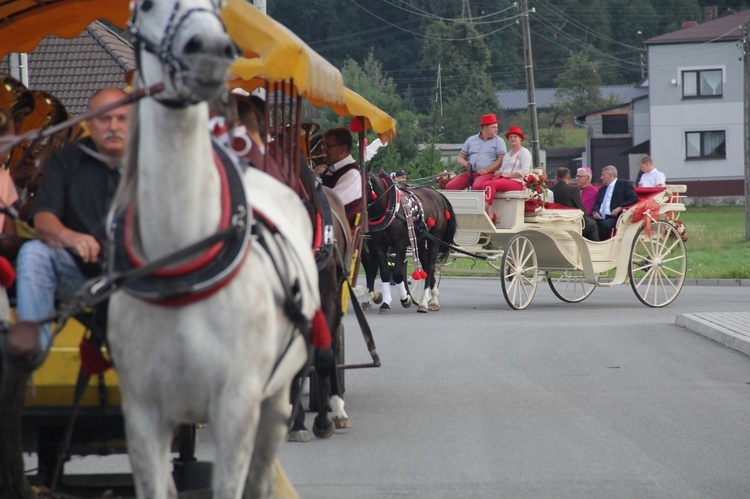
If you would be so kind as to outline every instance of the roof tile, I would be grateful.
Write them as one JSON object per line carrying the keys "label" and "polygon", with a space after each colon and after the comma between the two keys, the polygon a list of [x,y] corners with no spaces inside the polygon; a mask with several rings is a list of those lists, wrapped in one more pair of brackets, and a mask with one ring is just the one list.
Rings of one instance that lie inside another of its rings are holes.
{"label": "roof tile", "polygon": [[[56,96],[66,107],[68,113],[74,116],[82,114],[86,109],[89,98],[97,90],[106,86],[122,88],[126,87],[125,74],[135,67],[135,59],[131,44],[100,22],[93,22],[75,39],[67,39],[51,36],[45,38],[33,52],[28,54],[28,62],[29,88],[33,90],[44,90]],[[9,60],[6,56],[0,63],[0,72],[9,72]]]}

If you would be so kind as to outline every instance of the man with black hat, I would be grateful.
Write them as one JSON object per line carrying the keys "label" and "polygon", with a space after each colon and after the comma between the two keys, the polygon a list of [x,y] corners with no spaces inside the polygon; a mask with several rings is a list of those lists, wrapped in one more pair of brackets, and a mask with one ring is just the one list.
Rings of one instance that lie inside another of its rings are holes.
{"label": "man with black hat", "polygon": [[498,130],[498,121],[495,114],[486,114],[481,117],[479,125],[481,129],[479,133],[468,138],[464,144],[459,155],[458,163],[465,171],[454,178],[445,186],[445,190],[463,190],[469,187],[478,190],[481,183],[494,177],[494,172],[500,168],[503,158],[507,151],[505,143],[497,134]]}

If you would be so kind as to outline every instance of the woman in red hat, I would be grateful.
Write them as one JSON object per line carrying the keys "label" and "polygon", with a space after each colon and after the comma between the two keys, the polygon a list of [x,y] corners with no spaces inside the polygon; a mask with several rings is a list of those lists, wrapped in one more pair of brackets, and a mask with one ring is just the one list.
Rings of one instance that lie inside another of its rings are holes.
{"label": "woman in red hat", "polygon": [[483,182],[479,187],[485,190],[486,211],[494,223],[496,219],[492,205],[496,192],[519,191],[524,189],[524,177],[529,174],[532,163],[532,157],[530,151],[521,145],[525,137],[521,129],[516,126],[511,126],[505,135],[511,146],[510,152],[504,155],[500,169],[493,174],[492,178]]}
{"label": "woman in red hat", "polygon": [[478,189],[483,182],[492,178],[494,173],[500,166],[507,150],[504,141],[497,136],[498,128],[498,121],[495,114],[486,114],[481,117],[479,125],[482,129],[479,133],[468,138],[464,144],[459,155],[458,162],[465,171],[454,178],[444,186],[446,190],[463,190],[467,188]]}

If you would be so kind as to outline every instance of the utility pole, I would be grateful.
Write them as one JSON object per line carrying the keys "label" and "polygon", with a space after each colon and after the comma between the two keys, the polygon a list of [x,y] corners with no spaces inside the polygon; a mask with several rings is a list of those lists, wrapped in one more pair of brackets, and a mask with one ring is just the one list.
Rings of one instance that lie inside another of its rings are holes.
{"label": "utility pole", "polygon": [[469,2],[469,0],[464,0],[463,2],[462,9],[462,13],[461,17],[464,19],[468,19],[469,22],[472,22],[471,14],[471,10]]}
{"label": "utility pole", "polygon": [[744,85],[744,181],[745,206],[745,228],[746,240],[750,240],[750,24],[746,21],[743,28],[743,53]]}
{"label": "utility pole", "polygon": [[[521,0],[522,18],[522,27],[523,43],[525,62],[528,105],[531,127],[531,141],[533,160],[533,164],[535,168],[541,168],[541,156],[538,125],[536,106],[535,91],[531,42],[529,22],[529,13],[527,0]],[[536,12],[532,8],[532,12]]]}
{"label": "utility pole", "polygon": [[639,30],[636,32],[639,44],[640,71],[641,75],[641,79],[643,79],[645,75],[644,53],[642,39],[642,31]]}

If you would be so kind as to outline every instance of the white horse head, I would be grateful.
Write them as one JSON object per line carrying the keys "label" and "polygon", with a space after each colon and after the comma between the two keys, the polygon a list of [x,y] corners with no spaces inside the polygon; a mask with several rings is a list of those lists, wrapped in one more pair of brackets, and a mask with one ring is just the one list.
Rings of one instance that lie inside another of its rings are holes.
{"label": "white horse head", "polygon": [[132,20],[129,25],[129,31],[134,40],[135,50],[145,86],[164,81],[165,89],[159,96],[160,100],[176,103],[195,103],[209,99],[223,88],[229,67],[236,55],[234,44],[227,34],[217,12],[222,3],[214,0],[182,0],[174,2],[159,0],[135,0],[132,5]]}

